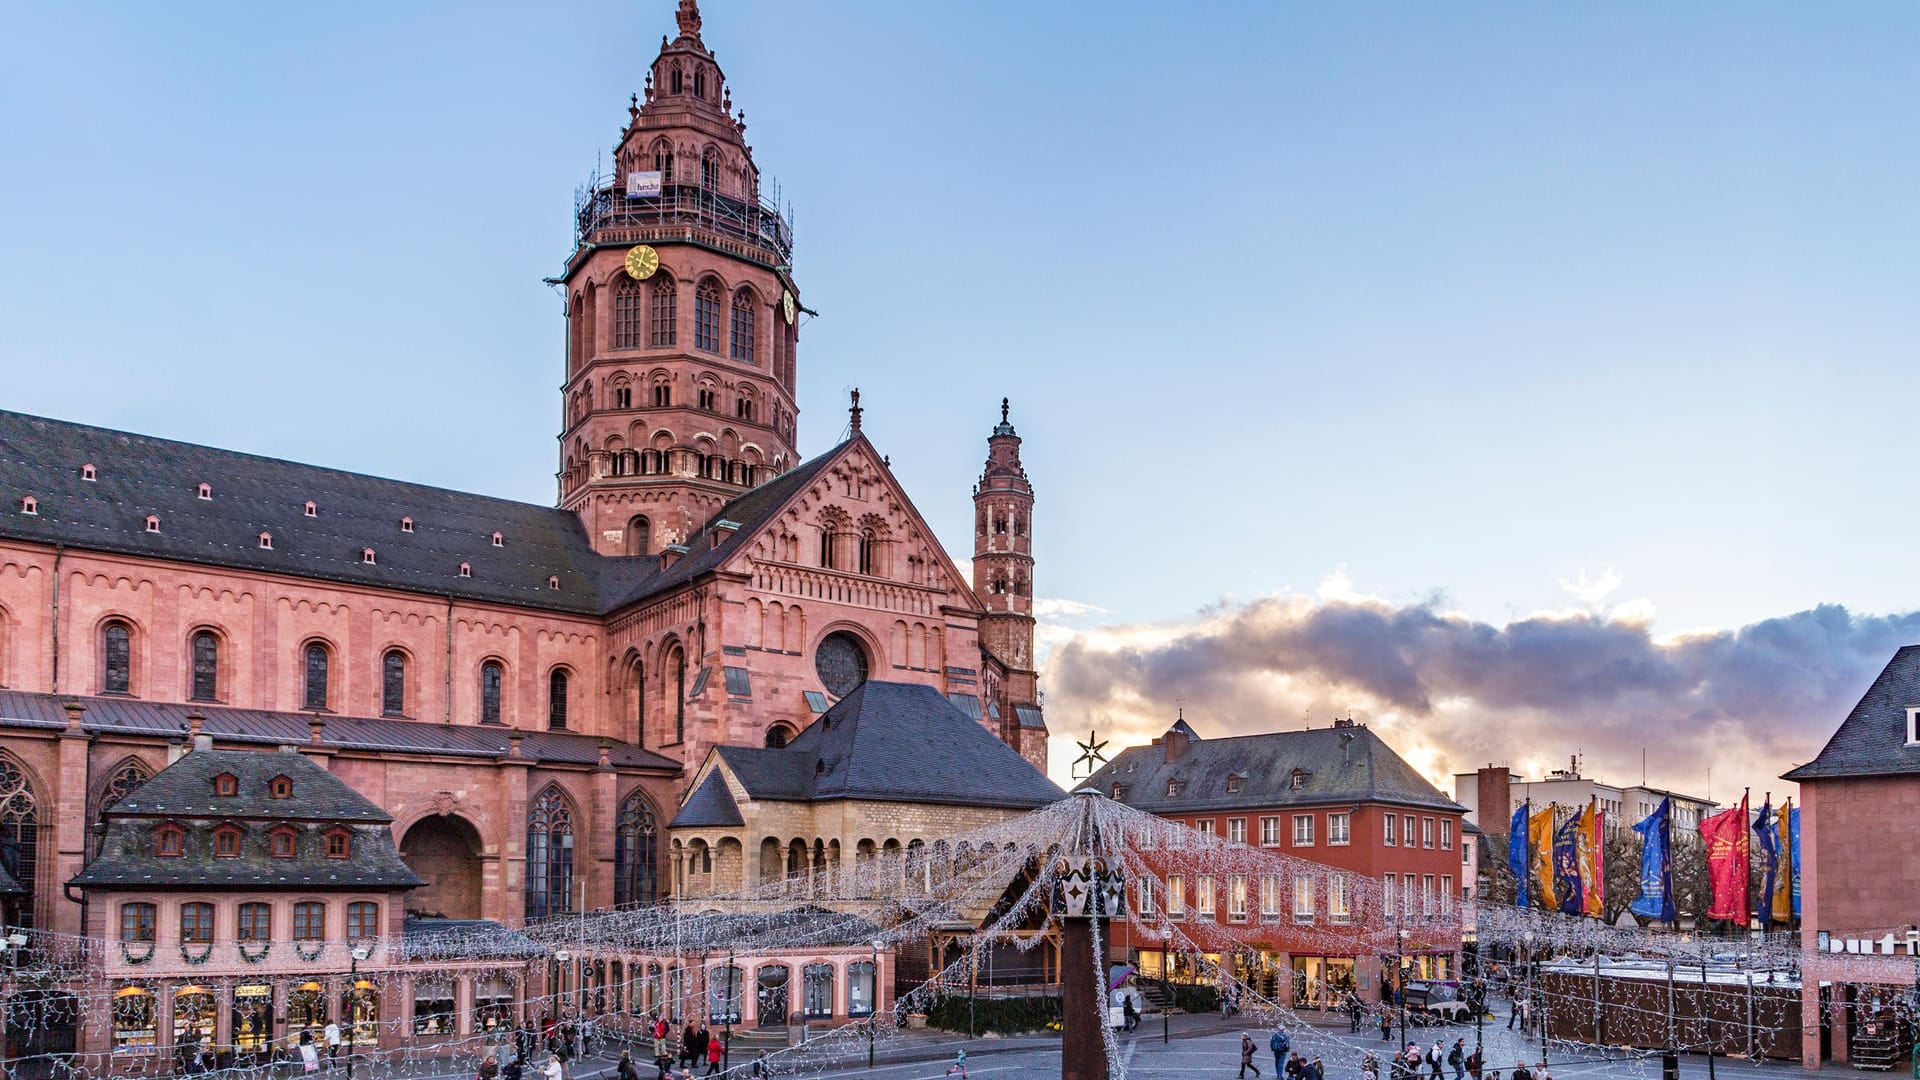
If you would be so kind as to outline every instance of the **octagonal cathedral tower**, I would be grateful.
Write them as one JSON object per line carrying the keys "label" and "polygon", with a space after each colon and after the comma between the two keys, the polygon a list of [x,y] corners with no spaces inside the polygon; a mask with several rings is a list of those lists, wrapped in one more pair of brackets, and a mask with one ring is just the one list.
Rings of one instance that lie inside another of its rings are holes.
{"label": "octagonal cathedral tower", "polygon": [[580,514],[597,550],[606,555],[645,555],[688,539],[729,499],[795,465],[798,290],[790,274],[792,238],[789,222],[761,196],[759,172],[718,62],[702,40],[697,0],[679,0],[677,37],[663,42],[615,150],[613,175],[596,177],[577,199],[575,247],[558,282],[566,287],[566,359],[559,461],[559,505]]}

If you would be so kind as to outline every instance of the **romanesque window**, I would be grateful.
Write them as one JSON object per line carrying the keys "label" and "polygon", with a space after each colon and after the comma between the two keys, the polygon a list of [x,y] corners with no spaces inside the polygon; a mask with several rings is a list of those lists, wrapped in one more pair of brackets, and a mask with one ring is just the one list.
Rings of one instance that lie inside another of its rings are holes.
{"label": "romanesque window", "polygon": [[131,629],[127,623],[115,620],[104,626],[102,643],[104,663],[102,690],[107,693],[129,693],[131,684]]}
{"label": "romanesque window", "polygon": [[730,358],[751,363],[755,357],[756,308],[754,295],[750,290],[740,289],[733,298],[731,320]]}
{"label": "romanesque window", "polygon": [[874,561],[876,546],[876,537],[873,530],[867,529],[862,532],[859,539],[859,550],[858,554],[859,572],[864,575],[871,575],[874,571]]}
{"label": "romanesque window", "polygon": [[720,348],[719,321],[721,298],[719,285],[712,278],[700,283],[696,291],[695,348],[707,352],[718,353]]}
{"label": "romanesque window", "polygon": [[675,647],[669,661],[669,669],[672,673],[674,729],[674,744],[684,742],[687,662],[684,650]]}
{"label": "romanesque window", "polygon": [[213,938],[214,907],[211,903],[196,902],[183,904],[181,908],[180,925],[180,941],[184,943],[201,944],[210,943]]}
{"label": "romanesque window", "polygon": [[384,655],[382,665],[382,713],[386,716],[403,716],[405,710],[406,660],[404,654],[397,650],[390,650]]}
{"label": "romanesque window", "polygon": [[[650,287],[648,324],[649,328],[648,345],[655,348],[674,346],[677,342],[677,290],[673,280],[668,274],[656,274]],[[656,400],[656,405],[663,404]]]}
{"label": "romanesque window", "polygon": [[865,649],[854,635],[846,631],[838,631],[824,638],[816,652],[816,671],[824,687],[836,697],[846,697],[868,679],[869,664]]}
{"label": "romanesque window", "polygon": [[626,542],[627,554],[631,556],[647,555],[650,549],[650,520],[644,516],[635,516],[629,520],[626,532]]}
{"label": "romanesque window", "polygon": [[482,723],[497,724],[502,722],[501,709],[501,699],[503,675],[503,668],[498,662],[488,661],[482,664],[480,686],[480,719]]}
{"label": "romanesque window", "polygon": [[632,405],[632,390],[628,387],[619,387],[614,390],[614,408],[619,409],[630,409]]}
{"label": "romanesque window", "polygon": [[329,651],[323,643],[313,642],[307,645],[304,651],[304,669],[305,676],[303,700],[303,708],[311,710],[322,710],[327,709],[329,668],[330,660]]}
{"label": "romanesque window", "polygon": [[755,404],[751,397],[742,395],[736,399],[736,418],[750,421],[754,418]]}
{"label": "romanesque window", "polygon": [[633,665],[635,724],[635,744],[641,746],[645,745],[645,680],[644,671],[640,663],[636,660]]}
{"label": "romanesque window", "polygon": [[555,730],[563,730],[567,728],[568,694],[568,673],[563,669],[556,669],[550,674],[549,695],[549,728]]}
{"label": "romanesque window", "polygon": [[658,831],[656,818],[643,796],[635,791],[622,805],[615,832],[615,905],[620,906],[651,904],[660,898],[658,886]]}
{"label": "romanesque window", "polygon": [[716,393],[713,389],[704,387],[698,390],[697,399],[698,407],[704,411],[715,411]]}
{"label": "romanesque window", "polygon": [[531,919],[572,911],[573,829],[570,809],[558,789],[550,787],[537,798],[529,809],[527,831],[525,917]]}
{"label": "romanesque window", "polygon": [[[655,407],[665,407],[671,405],[671,389],[669,384],[663,382],[654,384],[652,391],[652,402]],[[658,467],[650,471],[656,473],[665,472],[664,464],[661,464],[661,455],[656,451],[649,451],[655,455],[655,461]]]}
{"label": "romanesque window", "polygon": [[213,701],[217,699],[218,638],[212,631],[201,630],[193,635],[191,642],[191,678],[190,701]]}
{"label": "romanesque window", "polygon": [[629,277],[623,277],[615,286],[614,307],[614,332],[613,349],[639,348],[642,344],[646,325],[640,283]]}

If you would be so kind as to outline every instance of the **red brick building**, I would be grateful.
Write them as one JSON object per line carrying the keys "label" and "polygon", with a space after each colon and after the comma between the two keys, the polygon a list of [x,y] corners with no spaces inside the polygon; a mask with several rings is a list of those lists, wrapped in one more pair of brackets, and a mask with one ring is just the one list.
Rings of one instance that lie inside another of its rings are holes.
{"label": "red brick building", "polygon": [[1824,1041],[1827,1060],[1871,1067],[1904,1068],[1916,1037],[1910,1010],[1920,952],[1920,864],[1907,826],[1920,818],[1920,645],[1900,648],[1815,758],[1783,776],[1799,784],[1801,821],[1802,1057],[1807,1068],[1820,1066]]}
{"label": "red brick building", "polygon": [[[1116,800],[1233,843],[1292,856],[1337,871],[1306,882],[1229,881],[1216,875],[1175,882],[1165,876],[1167,896],[1150,899],[1170,912],[1228,923],[1245,952],[1232,960],[1242,977],[1257,987],[1265,981],[1300,1004],[1324,1003],[1351,989],[1370,1001],[1378,996],[1383,957],[1395,952],[1389,942],[1400,927],[1410,931],[1403,957],[1410,977],[1446,978],[1454,973],[1459,951],[1458,906],[1471,882],[1464,871],[1461,846],[1465,808],[1445,797],[1366,726],[1345,722],[1330,727],[1203,740],[1183,718],[1149,746],[1125,749],[1086,783]],[[1148,977],[1159,976],[1163,956],[1157,945],[1116,932],[1115,949],[1130,951]]]}

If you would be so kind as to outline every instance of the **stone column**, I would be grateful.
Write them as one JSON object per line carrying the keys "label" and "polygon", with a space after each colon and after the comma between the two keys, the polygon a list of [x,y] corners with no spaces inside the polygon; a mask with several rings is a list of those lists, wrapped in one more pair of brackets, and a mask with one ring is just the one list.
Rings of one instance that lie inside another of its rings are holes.
{"label": "stone column", "polygon": [[[86,806],[89,782],[88,753],[91,739],[81,727],[82,706],[75,702],[65,704],[67,725],[58,742],[58,765],[54,791],[47,792],[44,804],[39,808],[44,818],[52,817],[55,855],[53,873],[45,875],[36,885],[42,896],[27,899],[52,918],[41,924],[66,934],[82,934],[81,906],[66,899],[63,885],[79,873],[85,861],[86,827],[85,814],[79,811]],[[70,812],[56,812],[57,808],[67,808]]]}
{"label": "stone column", "polygon": [[615,802],[617,776],[610,763],[610,739],[599,739],[597,768],[590,780],[588,813],[590,826],[583,836],[576,834],[576,846],[584,838],[590,847],[586,853],[587,893],[585,908],[590,910],[612,906],[614,893],[614,838],[617,810]]}
{"label": "stone column", "polygon": [[508,732],[510,752],[498,761],[500,768],[499,814],[499,859],[493,887],[483,887],[482,916],[516,928],[524,922],[523,890],[528,799],[528,775],[535,762],[521,753],[522,733],[516,729]]}

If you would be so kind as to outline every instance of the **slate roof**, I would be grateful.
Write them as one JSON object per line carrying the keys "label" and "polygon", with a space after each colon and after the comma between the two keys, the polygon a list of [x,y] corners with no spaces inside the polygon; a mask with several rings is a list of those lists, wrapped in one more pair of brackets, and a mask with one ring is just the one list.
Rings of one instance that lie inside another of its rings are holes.
{"label": "slate roof", "polygon": [[547,955],[549,950],[523,933],[492,920],[436,918],[409,916],[403,922],[400,960],[405,961],[440,959],[455,956],[464,959],[522,959]]}
{"label": "slate roof", "polygon": [[783,749],[722,746],[715,750],[752,798],[782,801],[852,799],[1031,809],[1057,801],[1066,795],[1026,759],[965,714],[931,686],[875,681],[866,682],[818,717]]}
{"label": "slate roof", "polygon": [[742,826],[744,820],[723,776],[716,770],[709,773],[707,777],[684,802],[669,827],[710,827],[725,828]]}
{"label": "slate roof", "polygon": [[1920,774],[1920,746],[1906,744],[1908,707],[1920,706],[1920,644],[1900,647],[1814,759],[1784,774],[1783,778],[1791,781]]}
{"label": "slate roof", "polygon": [[[410,889],[425,883],[401,861],[389,828],[392,817],[333,775],[298,753],[193,749],[104,812],[101,852],[69,883],[85,887],[180,889]],[[166,857],[157,854],[155,827],[162,821],[178,822],[184,829],[182,856]],[[215,828],[230,821],[244,828],[238,857],[216,857],[213,852]],[[295,856],[279,859],[270,854],[271,833],[284,823],[296,829]],[[326,856],[326,833],[344,827],[352,832],[349,858]],[[277,801],[268,794],[268,782],[281,774],[292,780],[292,798]],[[215,794],[215,778],[224,773],[237,777],[237,794],[225,798]]]}
{"label": "slate roof", "polygon": [[[67,726],[63,703],[73,701],[83,705],[82,726],[86,732],[177,737],[186,732],[188,712],[204,714],[203,731],[222,742],[264,745],[308,744],[311,714],[151,701],[120,697],[56,695],[0,689],[0,726],[57,730]],[[454,725],[404,719],[325,715],[321,744],[337,749],[493,759],[508,754],[511,728],[501,725]],[[542,763],[595,765],[599,755],[598,738],[572,732],[524,731],[521,755]],[[680,763],[630,744],[614,742],[608,750],[613,766],[679,772]]]}
{"label": "slate roof", "polygon": [[[584,615],[605,614],[713,570],[849,444],[842,444],[727,503],[670,568],[656,556],[601,556],[594,551],[580,518],[571,511],[0,410],[0,538],[270,573]],[[19,500],[34,496],[38,513],[24,514]],[[160,532],[146,532],[147,515],[160,517]],[[96,466],[96,480],[81,479],[85,464]],[[258,547],[261,532],[272,534],[272,549]],[[740,523],[732,533],[716,528],[720,520]],[[317,503],[317,517],[305,517],[307,500]],[[211,499],[197,496],[202,482],[211,485]],[[363,562],[363,549],[374,548],[376,563]],[[462,561],[470,564],[472,577],[458,576]],[[503,547],[491,546],[494,531],[503,533]],[[400,530],[405,517],[413,518],[413,532]]]}
{"label": "slate roof", "polygon": [[[1445,796],[1368,728],[1357,725],[1206,739],[1190,736],[1185,751],[1168,763],[1162,744],[1127,748],[1086,781],[1086,785],[1110,796],[1114,783],[1123,787],[1119,801],[1148,812],[1167,813],[1372,801],[1461,812],[1466,809]],[[1226,782],[1229,774],[1243,777],[1240,791],[1229,795]],[[1292,780],[1295,769],[1306,770],[1300,787],[1294,788]],[[1178,795],[1168,796],[1168,781],[1178,781]],[[1193,731],[1183,720],[1173,730]]]}

